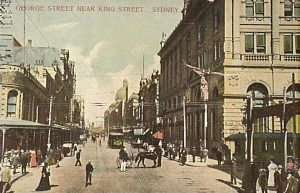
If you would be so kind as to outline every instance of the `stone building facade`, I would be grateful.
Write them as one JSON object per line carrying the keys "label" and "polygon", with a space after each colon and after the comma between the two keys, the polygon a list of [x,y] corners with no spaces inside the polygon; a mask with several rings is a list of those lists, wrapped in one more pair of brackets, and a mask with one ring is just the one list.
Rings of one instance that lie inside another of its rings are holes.
{"label": "stone building facade", "polygon": [[[229,147],[232,154],[236,149],[233,143],[224,141],[227,137],[236,133],[244,133],[246,128],[242,121],[244,116],[246,99],[250,94],[254,97],[254,106],[266,106],[278,103],[283,100],[283,89],[286,88],[287,95],[291,97],[292,83],[292,73],[295,73],[296,100],[299,100],[299,71],[300,51],[299,47],[300,33],[299,1],[287,0],[274,1],[256,0],[217,0],[213,1],[203,0],[184,0],[183,18],[164,44],[159,53],[161,57],[161,92],[160,106],[163,113],[163,124],[166,131],[168,140],[179,142],[183,141],[183,111],[182,104],[184,95],[186,100],[187,147],[206,145],[212,153],[218,147]],[[280,121],[277,117],[257,119],[254,125],[255,131],[265,133],[281,132]],[[257,151],[262,152],[262,141],[258,141]],[[194,70],[186,65],[196,67]],[[299,126],[296,129],[299,134]],[[293,128],[288,128],[290,132]]]}

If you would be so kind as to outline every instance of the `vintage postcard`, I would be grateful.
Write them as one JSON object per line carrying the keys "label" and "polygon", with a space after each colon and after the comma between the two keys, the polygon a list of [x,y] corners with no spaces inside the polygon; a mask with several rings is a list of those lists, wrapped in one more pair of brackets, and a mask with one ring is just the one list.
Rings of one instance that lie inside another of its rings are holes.
{"label": "vintage postcard", "polygon": [[250,193],[257,192],[298,193],[300,189],[300,142],[299,116],[300,110],[300,80],[299,76],[300,52],[300,0],[4,0],[0,0],[0,156],[1,160],[0,181],[0,191],[10,193],[26,193],[42,191],[60,193],[81,193],[92,192],[115,193],[123,192],[130,193]]}

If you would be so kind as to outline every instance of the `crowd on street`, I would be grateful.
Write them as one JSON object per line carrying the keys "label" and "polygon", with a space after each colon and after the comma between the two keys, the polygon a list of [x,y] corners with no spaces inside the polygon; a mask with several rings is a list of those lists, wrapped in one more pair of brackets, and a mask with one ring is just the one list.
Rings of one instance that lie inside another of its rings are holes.
{"label": "crowd on street", "polygon": [[[50,165],[56,165],[58,168],[60,161],[64,158],[65,152],[61,149],[57,148],[56,150],[49,149],[44,157],[39,150],[15,151],[11,151],[5,155],[0,174],[1,183],[0,186],[0,190],[4,193],[10,188],[12,176],[18,173],[26,174],[27,170],[27,167],[33,168],[42,167],[40,181],[35,191],[51,190],[49,179],[50,173]],[[247,176],[250,184],[250,193],[257,192],[268,193],[266,192],[289,193],[299,193],[300,187],[300,171],[298,159],[289,159],[287,165],[286,171],[281,165],[277,165],[274,160],[256,162],[251,164],[249,176]],[[166,148],[162,148],[162,143],[160,140],[155,146],[143,143],[143,152],[138,147],[138,153],[147,152],[156,156],[155,159],[158,159],[158,163],[157,167],[161,167],[161,156],[163,155],[170,160],[175,160],[181,163],[182,167],[186,164],[188,154],[192,158],[189,162],[196,162],[196,157],[199,158],[199,162],[206,163],[208,159],[209,152],[207,148],[201,146],[198,150],[195,146],[188,152],[184,147],[180,146],[177,149],[174,144],[168,143]],[[234,186],[237,186],[237,178],[242,177],[238,175],[238,162],[233,153],[229,166],[231,177],[230,183]],[[121,160],[120,171],[122,172],[126,171],[127,163],[129,156],[124,145],[119,152],[119,159]],[[82,150],[75,143],[69,153],[76,158],[75,166],[82,166],[80,159]],[[91,185],[93,168],[91,161],[89,161],[85,168],[86,174],[86,186]],[[216,155],[217,161],[215,165],[222,166],[223,158],[222,151],[218,148]],[[156,148],[160,148],[162,151],[157,154]],[[92,143],[95,143],[96,139],[92,139]],[[99,145],[101,148],[101,144],[99,141]],[[241,188],[246,188],[242,186]]]}

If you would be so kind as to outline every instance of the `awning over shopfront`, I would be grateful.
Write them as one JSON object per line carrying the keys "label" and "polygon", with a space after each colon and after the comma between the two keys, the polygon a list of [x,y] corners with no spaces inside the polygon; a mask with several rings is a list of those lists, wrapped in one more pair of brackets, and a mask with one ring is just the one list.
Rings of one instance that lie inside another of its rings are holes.
{"label": "awning over shopfront", "polygon": [[164,139],[164,130],[160,130],[155,133],[153,135],[154,138],[162,140]]}
{"label": "awning over shopfront", "polygon": [[52,128],[60,130],[69,131],[71,130],[71,129],[67,127],[61,125],[55,124],[50,127]]}
{"label": "awning over shopfront", "polygon": [[12,120],[7,119],[3,119],[1,120],[0,121],[0,128],[10,129],[11,128],[20,128],[37,129],[49,129],[49,125],[39,123],[26,120],[16,119],[10,119]]}
{"label": "awning over shopfront", "polygon": [[[253,135],[253,139],[268,140],[282,140],[284,136],[284,133],[254,133]],[[245,139],[245,133],[236,133],[238,134],[233,134],[225,138],[226,141],[244,141]],[[300,134],[296,134],[288,133],[288,136],[286,136],[290,139],[293,139],[295,137],[299,139],[300,139]]]}

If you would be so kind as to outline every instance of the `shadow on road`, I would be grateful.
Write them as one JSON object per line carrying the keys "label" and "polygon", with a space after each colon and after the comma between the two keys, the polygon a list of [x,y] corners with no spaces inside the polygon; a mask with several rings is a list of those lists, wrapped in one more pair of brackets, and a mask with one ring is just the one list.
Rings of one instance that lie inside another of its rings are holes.
{"label": "shadow on road", "polygon": [[229,182],[221,179],[217,179],[218,181],[223,183],[231,187],[236,190],[238,191],[236,192],[242,193],[243,193],[243,192],[240,187],[235,186]]}

